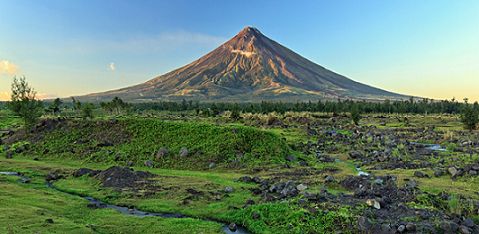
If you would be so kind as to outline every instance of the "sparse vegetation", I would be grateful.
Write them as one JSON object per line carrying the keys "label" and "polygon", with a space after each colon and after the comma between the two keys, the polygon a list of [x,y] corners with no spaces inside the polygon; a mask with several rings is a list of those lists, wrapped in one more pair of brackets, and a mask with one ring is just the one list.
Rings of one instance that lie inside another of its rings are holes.
{"label": "sparse vegetation", "polygon": [[[131,205],[146,212],[181,213],[190,217],[215,219],[227,224],[234,222],[255,233],[304,233],[308,232],[329,233],[358,233],[357,221],[368,212],[372,223],[392,217],[419,225],[426,223],[436,226],[453,212],[465,218],[477,219],[478,197],[475,193],[479,188],[472,165],[479,164],[479,156],[476,152],[477,131],[461,131],[462,124],[457,115],[418,116],[405,115],[363,114],[360,125],[353,124],[352,116],[344,114],[334,117],[331,112],[268,112],[242,113],[239,118],[232,118],[233,109],[226,110],[228,105],[216,103],[219,113],[213,118],[207,114],[212,109],[203,109],[197,117],[195,104],[188,101],[178,104],[178,108],[187,107],[183,112],[157,111],[145,111],[130,113],[131,117],[105,116],[96,108],[95,121],[84,121],[74,118],[42,118],[30,136],[17,138],[17,133],[2,136],[5,147],[1,147],[0,171],[18,171],[31,178],[32,185],[19,185],[11,178],[8,186],[42,186],[48,172],[57,172],[63,179],[52,182],[61,191],[93,197],[109,203]],[[79,223],[78,231],[84,233],[92,229],[86,222],[93,224],[97,232],[116,232],[121,225],[117,220],[133,222],[136,231],[146,232],[152,221],[156,226],[177,232],[221,232],[218,224],[211,224],[198,220],[178,221],[157,218],[131,219],[103,209],[91,210],[81,203],[72,202],[68,207],[91,217],[85,220],[73,215],[63,215],[61,207],[56,207],[54,221]],[[72,173],[82,167],[105,171],[113,166],[134,168],[134,171],[146,171],[156,174],[145,181],[137,181],[128,188],[103,187],[106,178],[85,176],[73,177]],[[391,199],[389,211],[377,210],[366,203],[368,196],[359,194],[359,183],[366,189]],[[308,187],[306,191],[281,196],[282,192],[269,189],[290,181],[295,182],[294,188],[302,183]],[[17,232],[21,227],[28,231],[36,231],[35,226],[28,228],[20,220],[29,216],[21,216],[4,229]],[[419,142],[439,144],[448,151],[433,151],[409,142]],[[20,119],[2,118],[0,122],[3,129],[14,129]],[[357,176],[357,166],[377,177]],[[463,174],[452,177],[448,169],[453,166]],[[258,177],[261,181],[247,183],[242,180],[246,177]],[[158,156],[159,147],[167,149],[170,154]],[[48,230],[75,232],[50,225]],[[390,228],[397,229],[397,221],[390,221]],[[185,156],[178,156],[184,146],[188,152]],[[314,193],[321,202],[307,197]],[[12,194],[0,194],[2,200]],[[229,186],[234,192],[223,192]],[[8,152],[13,158],[4,160]],[[359,151],[352,158],[350,151]],[[348,164],[335,162],[336,158]],[[147,160],[153,163],[145,167]],[[239,103],[240,112],[245,111]]]}
{"label": "sparse vegetation", "polygon": [[18,79],[14,76],[11,89],[11,101],[7,103],[8,108],[16,115],[22,117],[23,121],[25,133],[26,133],[33,128],[42,114],[43,102],[36,100],[36,93],[33,88],[29,86],[24,76]]}

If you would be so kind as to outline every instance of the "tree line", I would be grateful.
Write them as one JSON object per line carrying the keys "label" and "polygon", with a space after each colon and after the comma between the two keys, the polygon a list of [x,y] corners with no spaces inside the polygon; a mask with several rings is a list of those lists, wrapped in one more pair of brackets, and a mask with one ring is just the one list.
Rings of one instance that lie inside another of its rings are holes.
{"label": "tree line", "polygon": [[324,100],[291,103],[287,102],[281,102],[263,101],[259,103],[233,103],[215,102],[186,101],[184,98],[182,102],[161,101],[155,102],[132,103],[133,110],[143,111],[146,110],[170,111],[174,112],[192,110],[211,110],[212,107],[219,112],[228,111],[232,111],[237,104],[241,113],[260,113],[265,114],[275,112],[282,114],[288,111],[299,112],[321,112],[332,113],[338,115],[346,112],[350,113],[353,108],[357,108],[358,112],[366,114],[374,113],[397,114],[459,114],[463,108],[467,103],[458,102],[455,98],[448,100],[435,101],[428,99],[417,100],[412,97],[406,100],[397,100],[391,101],[387,99],[382,102],[343,100],[339,99],[335,101]]}
{"label": "tree line", "polygon": [[[412,97],[407,100],[400,100],[377,102],[346,100],[329,101],[329,100],[313,102],[298,102],[294,103],[265,101],[258,103],[227,103],[221,102],[203,103],[191,100],[187,101],[183,99],[180,103],[168,101],[133,103],[128,103],[115,96],[110,102],[100,102],[99,106],[111,115],[120,115],[131,111],[164,110],[176,112],[181,111],[195,111],[198,116],[201,112],[205,117],[215,116],[224,111],[231,111],[230,117],[236,119],[240,117],[240,113],[259,113],[266,114],[274,112],[284,115],[287,111],[302,112],[322,112],[331,113],[335,116],[345,113],[350,113],[353,120],[357,125],[361,114],[366,113],[409,114],[461,114],[461,121],[467,129],[474,129],[479,122],[479,105],[477,101],[472,104],[468,104],[468,99],[464,98],[464,103],[460,103],[454,98],[450,100],[435,101],[427,99],[417,100]],[[93,118],[93,109],[97,107],[94,103],[83,103],[72,98],[72,103],[64,103],[59,97],[49,104],[48,108],[44,108],[44,103],[36,98],[36,93],[33,88],[29,86],[24,77],[19,78],[13,77],[11,101],[0,104],[1,108],[7,107],[16,115],[23,119],[26,131],[32,128],[43,112],[60,112],[62,104],[64,109],[71,106],[73,110],[81,110],[83,117]]]}

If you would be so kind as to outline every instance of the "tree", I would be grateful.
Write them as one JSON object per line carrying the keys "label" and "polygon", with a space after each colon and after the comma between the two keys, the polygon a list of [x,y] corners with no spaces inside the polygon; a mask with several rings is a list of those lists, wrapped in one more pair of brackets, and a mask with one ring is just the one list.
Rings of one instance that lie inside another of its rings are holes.
{"label": "tree", "polygon": [[55,112],[59,112],[60,111],[60,107],[63,102],[60,98],[56,98],[49,106],[48,109],[52,111],[54,115]]}
{"label": "tree", "polygon": [[215,103],[216,102],[213,102],[210,107],[211,113],[212,116],[215,117],[217,117],[215,116],[219,114],[219,112],[218,108]]}
{"label": "tree", "polygon": [[200,111],[199,101],[196,101],[195,104],[195,108],[194,106],[196,113],[197,117],[198,116]]}
{"label": "tree", "polygon": [[94,104],[92,103],[84,103],[86,104],[82,105],[82,117],[90,117],[88,118],[93,119],[94,115],[93,117],[93,112]]}
{"label": "tree", "polygon": [[463,98],[465,103],[461,111],[460,121],[464,124],[464,128],[471,130],[473,130],[479,122],[479,118],[478,116],[479,114],[476,107],[478,105],[476,104],[475,104],[474,108],[469,105],[467,101],[469,100],[467,98]]}
{"label": "tree", "polygon": [[357,126],[361,117],[360,116],[360,114],[358,108],[356,104],[356,103],[353,102],[351,108],[351,114],[353,122],[354,122]]}
{"label": "tree", "polygon": [[236,102],[234,105],[231,113],[230,118],[234,119],[238,119],[240,116],[240,110],[239,110],[240,108],[238,104]]}
{"label": "tree", "polygon": [[14,76],[13,81],[11,88],[12,93],[11,96],[11,101],[7,103],[9,109],[15,114],[19,116],[23,119],[25,132],[26,133],[34,127],[42,113],[43,106],[43,102],[35,99],[36,97],[36,93],[33,88],[29,86],[24,77],[18,79]]}
{"label": "tree", "polygon": [[116,111],[116,114],[119,115],[121,114],[121,110],[125,110],[128,112],[131,108],[132,107],[131,103],[123,102],[124,101],[116,96],[109,102],[101,102],[99,103],[101,108],[110,112],[110,114],[113,114],[113,111]]}

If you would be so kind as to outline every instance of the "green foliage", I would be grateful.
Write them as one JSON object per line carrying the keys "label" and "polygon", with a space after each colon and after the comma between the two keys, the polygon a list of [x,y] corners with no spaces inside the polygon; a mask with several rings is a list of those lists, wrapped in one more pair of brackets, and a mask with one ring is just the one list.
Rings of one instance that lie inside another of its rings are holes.
{"label": "green foliage", "polygon": [[127,112],[131,110],[132,106],[130,103],[124,102],[121,98],[115,97],[109,102],[101,102],[99,103],[101,108],[111,113],[112,114],[120,115],[124,112],[122,111],[127,111]]}
{"label": "green foliage", "polygon": [[210,111],[207,109],[206,109],[202,111],[202,112],[203,117],[207,118],[205,117],[210,117],[211,115]]}
{"label": "green foliage", "polygon": [[359,111],[355,103],[353,102],[351,109],[351,113],[352,119],[357,126],[359,123],[360,117],[361,119]]}
{"label": "green foliage", "polygon": [[[241,210],[233,210],[225,214],[222,218],[232,222],[241,223],[248,227],[248,229],[255,233],[284,233],[289,224],[293,227],[287,233],[307,233],[311,231],[315,233],[330,233],[337,230],[337,226],[343,224],[353,223],[354,216],[348,206],[339,208],[335,211],[331,211],[327,213],[322,213],[321,210],[318,214],[314,214],[309,211],[304,209],[297,205],[291,205],[284,202],[274,204],[266,203],[253,206],[249,206]],[[259,219],[253,219],[254,214],[259,214],[261,218]],[[307,220],[307,222],[301,222],[302,219]]]}
{"label": "green foliage", "polygon": [[42,114],[43,102],[35,99],[36,97],[36,93],[33,88],[29,86],[24,77],[18,79],[14,76],[13,81],[11,88],[12,93],[10,102],[8,102],[8,107],[15,115],[19,116],[23,119],[25,132],[26,133],[33,128]]}
{"label": "green foliage", "polygon": [[449,151],[453,152],[457,149],[457,145],[454,143],[450,143],[446,145],[448,146],[445,148]]}
{"label": "green foliage", "polygon": [[[208,161],[213,161],[217,163],[226,163],[228,159],[234,158],[237,151],[249,156],[247,160],[244,156],[241,162],[247,164],[253,164],[257,161],[283,161],[286,156],[292,153],[285,141],[273,133],[246,127],[234,127],[235,131],[230,127],[218,127],[205,124],[164,122],[160,120],[150,119],[134,119],[119,119],[118,123],[113,125],[103,122],[87,122],[79,123],[57,129],[46,137],[44,142],[35,146],[37,152],[43,152],[47,149],[56,157],[70,157],[81,155],[84,162],[91,162],[119,163],[126,160],[132,161],[141,165],[146,160],[157,161],[156,165],[166,168],[193,169],[201,169],[207,166]],[[202,151],[204,154],[180,158],[175,158],[182,147],[186,147],[191,152]],[[168,157],[156,159],[155,154],[161,146],[173,153]],[[114,146],[98,148],[97,145],[106,140],[110,141]],[[76,154],[63,150],[71,147]],[[121,159],[117,158],[116,153],[121,153]],[[80,141],[89,143],[76,144]],[[59,154],[54,151],[64,152]]]}
{"label": "green foliage", "polygon": [[234,119],[238,119],[240,117],[240,113],[239,106],[237,103],[235,103],[233,109],[231,113],[230,118]]}
{"label": "green foliage", "polygon": [[479,108],[477,102],[472,106],[467,103],[467,97],[463,100],[465,101],[465,105],[463,107],[461,111],[460,121],[464,124],[464,128],[470,130],[472,130],[476,128],[476,126],[479,122]]}
{"label": "green foliage", "polygon": [[211,114],[214,118],[215,117],[219,114],[219,112],[218,108],[214,102],[211,104],[210,111],[211,109]]}
{"label": "green foliage", "polygon": [[94,116],[93,115],[94,104],[92,103],[85,103],[82,107],[82,117],[90,117],[88,118],[93,119]]}

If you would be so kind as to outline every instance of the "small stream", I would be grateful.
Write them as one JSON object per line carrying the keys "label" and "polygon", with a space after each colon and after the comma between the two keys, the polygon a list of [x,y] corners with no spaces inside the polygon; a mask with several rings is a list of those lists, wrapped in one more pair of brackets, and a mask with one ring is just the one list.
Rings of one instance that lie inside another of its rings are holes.
{"label": "small stream", "polygon": [[410,142],[411,144],[418,145],[424,145],[425,147],[425,149],[433,150],[438,151],[447,151],[447,149],[442,148],[440,144],[421,143],[414,142]]}
{"label": "small stream", "polygon": [[345,164],[350,165],[355,167],[358,173],[357,175],[359,176],[363,175],[368,176],[369,174],[363,171],[362,170],[360,167],[358,167],[355,165],[354,164],[342,161],[339,159],[335,159],[335,162],[339,162]]}
{"label": "small stream", "polygon": [[[139,217],[144,217],[151,216],[167,218],[191,218],[178,213],[156,213],[144,212],[135,208],[131,209],[127,207],[121,207],[103,202],[97,199],[90,197],[82,197],[78,195],[69,193],[56,189],[50,182],[46,182],[46,185],[50,188],[54,190],[68,194],[73,196],[77,196],[83,198],[87,200],[92,204],[99,208],[108,208],[116,210],[126,215],[131,215]],[[228,224],[222,223],[214,220],[208,219],[201,219],[204,221],[214,222],[219,223],[224,225],[222,229],[225,233],[230,234],[250,234],[252,233],[245,228],[237,225],[237,230],[233,231],[229,229]],[[30,178],[25,177],[19,173],[13,172],[0,172],[0,174],[17,176],[22,178],[16,181],[19,183],[29,182]]]}
{"label": "small stream", "polygon": [[[440,144],[421,143],[413,142],[409,142],[412,144],[419,145],[423,145],[425,149],[433,150],[438,151],[447,151],[447,149],[442,148]],[[355,167],[358,173],[357,175],[359,176],[363,175],[368,176],[369,174],[363,171],[362,170],[361,168],[351,163],[346,162],[342,161],[339,159],[335,159],[335,162],[338,162],[353,166]],[[321,152],[318,153],[321,154]]]}

